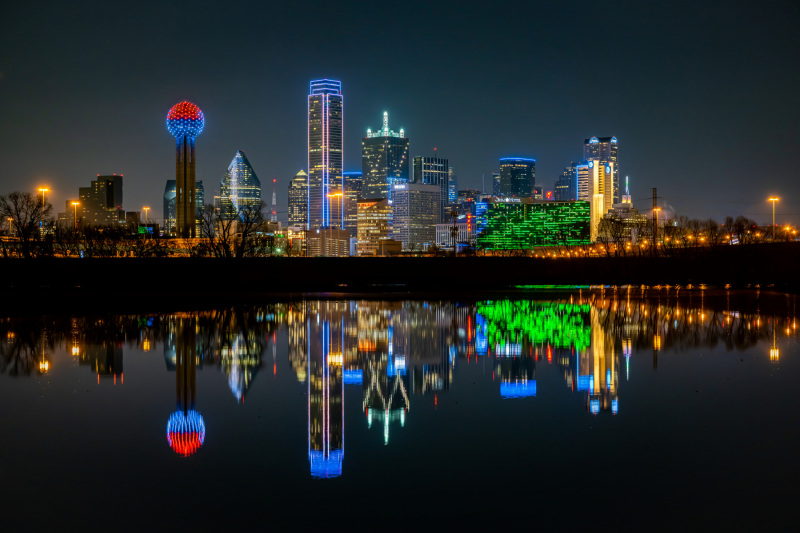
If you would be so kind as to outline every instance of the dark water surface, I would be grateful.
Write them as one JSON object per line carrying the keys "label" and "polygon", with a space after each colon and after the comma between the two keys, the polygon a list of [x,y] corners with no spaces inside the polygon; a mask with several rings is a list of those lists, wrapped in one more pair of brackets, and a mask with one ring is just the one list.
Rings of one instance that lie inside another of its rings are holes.
{"label": "dark water surface", "polygon": [[796,523],[800,478],[800,363],[795,296],[775,295],[772,306],[757,295],[695,292],[583,292],[543,296],[531,293],[481,300],[437,300],[313,299],[171,314],[36,317],[0,319],[0,523],[4,530],[306,530],[427,530],[453,527],[636,530],[788,529]]}

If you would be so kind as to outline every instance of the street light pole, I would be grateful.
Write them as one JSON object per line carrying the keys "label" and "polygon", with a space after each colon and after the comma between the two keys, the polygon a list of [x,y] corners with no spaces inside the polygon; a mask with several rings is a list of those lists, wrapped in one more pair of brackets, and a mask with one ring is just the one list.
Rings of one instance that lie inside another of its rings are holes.
{"label": "street light pole", "polygon": [[74,208],[74,217],[75,229],[78,230],[78,226],[77,209],[79,202],[74,201],[70,203]]}
{"label": "street light pole", "polygon": [[780,200],[779,199],[778,197],[771,197],[767,200],[771,202],[772,202],[772,231],[773,243],[775,240],[775,203]]}

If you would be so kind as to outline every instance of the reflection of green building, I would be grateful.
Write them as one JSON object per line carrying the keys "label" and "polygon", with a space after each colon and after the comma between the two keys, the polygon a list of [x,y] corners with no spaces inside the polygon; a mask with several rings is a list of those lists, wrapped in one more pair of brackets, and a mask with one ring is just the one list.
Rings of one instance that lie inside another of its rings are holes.
{"label": "reflection of green building", "polygon": [[498,351],[503,351],[507,345],[516,345],[520,353],[524,351],[523,347],[546,344],[556,348],[569,348],[573,347],[577,350],[584,350],[589,347],[591,338],[591,324],[589,316],[590,307],[587,303],[583,305],[564,303],[501,300],[476,303],[477,321],[480,331],[480,335],[485,337],[489,346]]}
{"label": "reflection of green building", "polygon": [[590,204],[584,201],[566,202],[545,202],[535,201],[529,198],[499,198],[487,201],[485,228],[478,237],[478,247],[491,250],[503,250],[526,249],[540,246],[579,245],[590,244]]}

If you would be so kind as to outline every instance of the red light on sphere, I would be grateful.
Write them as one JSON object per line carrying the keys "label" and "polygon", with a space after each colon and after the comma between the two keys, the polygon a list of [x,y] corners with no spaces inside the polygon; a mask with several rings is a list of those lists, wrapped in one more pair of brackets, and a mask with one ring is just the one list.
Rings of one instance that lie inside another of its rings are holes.
{"label": "red light on sphere", "polygon": [[185,457],[190,456],[198,450],[202,444],[200,433],[194,432],[189,433],[173,433],[169,434],[168,438],[171,448],[177,453]]}
{"label": "red light on sphere", "polygon": [[185,136],[193,138],[202,132],[204,125],[204,116],[199,107],[192,103],[187,101],[183,101],[173,106],[169,111],[166,120],[167,127],[171,134],[178,138]]}

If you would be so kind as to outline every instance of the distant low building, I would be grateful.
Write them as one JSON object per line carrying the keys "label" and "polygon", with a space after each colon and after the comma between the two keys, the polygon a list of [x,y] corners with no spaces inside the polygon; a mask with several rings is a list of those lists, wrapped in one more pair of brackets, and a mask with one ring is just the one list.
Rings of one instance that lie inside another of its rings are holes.
{"label": "distant low building", "polygon": [[[470,215],[457,222],[455,226],[457,231],[455,241],[456,247],[463,246],[475,247],[477,243],[477,235],[476,231],[477,227],[474,219]],[[453,224],[443,224],[436,224],[436,246],[440,248],[444,248],[453,249]]]}
{"label": "distant low building", "polygon": [[319,228],[305,231],[305,237],[306,255],[309,257],[348,257],[350,254],[350,231],[332,228]]}

